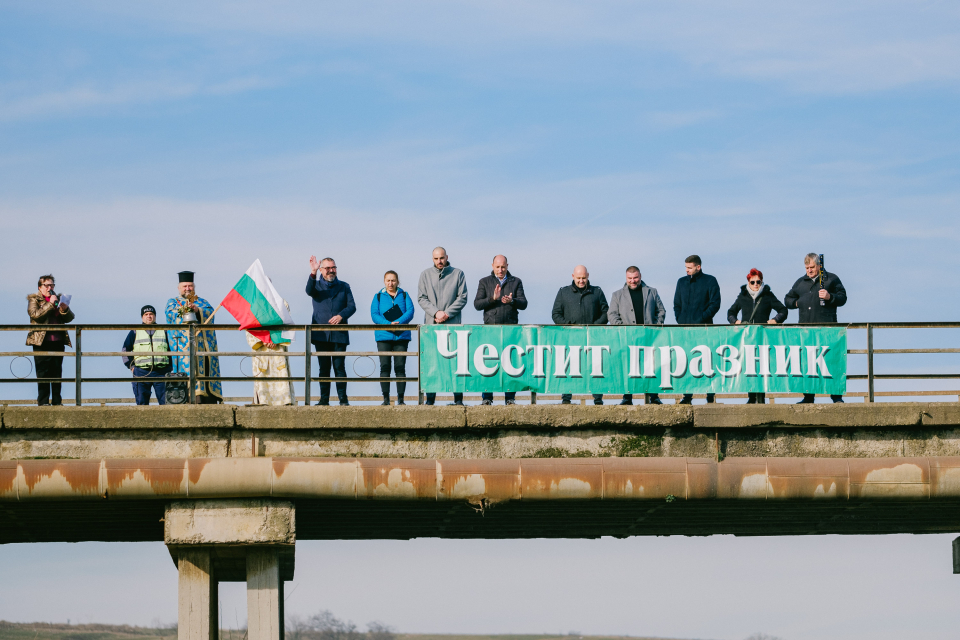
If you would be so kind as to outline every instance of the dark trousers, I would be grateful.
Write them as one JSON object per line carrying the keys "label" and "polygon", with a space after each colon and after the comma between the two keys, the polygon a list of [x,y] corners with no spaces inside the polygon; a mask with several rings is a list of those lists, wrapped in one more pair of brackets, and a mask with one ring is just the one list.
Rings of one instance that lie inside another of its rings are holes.
{"label": "dark trousers", "polygon": [[[434,405],[437,393],[426,393],[426,405]],[[463,393],[456,393],[456,391],[453,395],[455,403],[462,403],[463,399]]]}
{"label": "dark trousers", "polygon": [[[331,363],[334,371],[334,377],[346,377],[345,356],[317,356],[319,367],[319,377],[330,377]],[[315,351],[330,352],[345,352],[347,347],[345,343],[325,342],[314,342]],[[320,382],[320,401],[323,405],[329,402],[331,382]],[[347,382],[336,382],[337,395],[340,402],[347,402]]]}
{"label": "dark trousers", "polygon": [[[166,384],[164,380],[153,382],[132,382],[133,391],[137,405],[149,405],[151,396],[151,389],[155,391],[159,405],[165,405]],[[134,366],[132,371],[135,378],[164,378],[166,374],[172,370],[169,365],[165,367],[160,367],[153,369],[144,369]]]}
{"label": "dark trousers", "polygon": [[[393,370],[396,378],[406,377],[405,367],[407,356],[400,356],[380,355],[380,378],[389,378],[391,370],[391,359],[393,362]],[[377,348],[378,352],[404,352],[408,350],[409,341],[403,340],[395,341],[377,341]],[[403,399],[405,393],[406,381],[397,381],[396,384],[397,395],[398,399]],[[382,380],[380,384],[383,397],[388,399],[389,395],[390,383]]]}
{"label": "dark trousers", "polygon": [[[602,404],[602,400],[603,396],[602,394],[593,394],[594,404]],[[562,394],[561,397],[563,402],[568,402],[572,400],[572,394]]]}
{"label": "dark trousers", "polygon": [[[659,399],[659,394],[653,393],[648,394],[644,394],[645,398],[645,402],[648,402],[654,399]],[[623,400],[632,402],[633,398],[633,394],[626,394],[623,396]]]}
{"label": "dark trousers", "polygon": [[[804,401],[813,403],[815,400],[815,394],[804,394]],[[830,398],[835,403],[842,400],[843,396],[841,395],[831,395]]]}
{"label": "dark trousers", "polygon": [[[709,392],[706,396],[706,402],[711,403],[715,401],[715,394]],[[682,400],[685,401],[692,401],[692,394],[684,394]]]}
{"label": "dark trousers", "polygon": [[[515,401],[516,392],[505,392],[505,401]],[[482,392],[482,400],[488,400],[493,401],[493,392]]]}
{"label": "dark trousers", "polygon": [[765,393],[748,393],[748,403],[765,404]]}
{"label": "dark trousers", "polygon": [[[62,378],[63,356],[34,356],[36,376],[39,381],[45,378]],[[61,388],[61,382],[54,383],[38,382],[38,405],[62,405]],[[65,344],[59,341],[55,342],[45,341],[41,346],[32,346],[33,351],[56,351],[61,352],[65,351]]]}

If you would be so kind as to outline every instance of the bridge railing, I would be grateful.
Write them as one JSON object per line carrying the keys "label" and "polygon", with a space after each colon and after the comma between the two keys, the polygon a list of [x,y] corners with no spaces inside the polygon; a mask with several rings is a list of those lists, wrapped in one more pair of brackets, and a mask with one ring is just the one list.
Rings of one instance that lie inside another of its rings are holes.
{"label": "bridge railing", "polygon": [[[312,375],[311,356],[377,357],[381,355],[419,357],[419,351],[394,352],[362,351],[330,352],[312,351],[309,347],[303,351],[271,352],[236,351],[197,351],[197,335],[199,331],[239,331],[238,324],[199,324],[165,325],[150,325],[150,329],[188,332],[189,351],[182,355],[190,360],[188,381],[190,403],[196,403],[196,382],[213,381],[227,382],[276,381],[303,382],[304,394],[296,399],[310,405],[312,398],[312,382],[419,382],[419,376],[395,377],[351,376],[345,377],[320,377]],[[866,380],[866,391],[847,391],[846,397],[863,397],[865,402],[874,403],[877,397],[960,397],[960,390],[926,389],[877,391],[876,382],[882,380],[960,380],[960,373],[875,373],[876,356],[899,354],[960,354],[960,348],[874,348],[874,337],[877,330],[960,329],[960,322],[879,322],[840,324],[848,329],[865,331],[866,349],[848,349],[848,362],[851,356],[866,356],[866,374],[847,374],[847,380]],[[110,351],[84,351],[82,343],[84,332],[103,331],[129,331],[143,328],[144,324],[71,324],[67,325],[0,325],[0,332],[27,332],[39,329],[73,334],[73,352],[12,351],[0,352],[0,357],[23,358],[46,355],[75,359],[75,376],[58,378],[0,377],[0,383],[72,383],[75,388],[75,405],[84,405],[83,384],[131,382],[131,377],[102,377],[84,376],[82,366],[85,358],[133,356],[132,352]],[[199,358],[208,356],[247,358],[253,356],[303,358],[304,376],[197,376]],[[271,329],[304,332],[304,345],[311,345],[312,331],[417,331],[419,325],[393,325],[355,324],[351,325],[285,325]],[[133,402],[133,398],[89,398],[87,404],[119,404]],[[560,395],[547,395],[530,392],[530,402],[560,400]],[[766,393],[769,401],[799,397],[800,393]],[[379,401],[379,396],[350,396],[350,401]],[[33,404],[31,399],[0,400],[0,404]],[[251,401],[249,397],[224,396],[225,403]],[[717,398],[746,398],[746,393],[720,393]],[[171,352],[136,352],[140,356],[170,356]],[[593,398],[590,394],[574,395],[575,400],[585,403]],[[679,399],[682,394],[660,394],[660,398]],[[467,393],[465,399],[476,399],[480,395]],[[702,328],[724,325],[696,325]],[[420,391],[419,402],[423,403],[423,395]]]}

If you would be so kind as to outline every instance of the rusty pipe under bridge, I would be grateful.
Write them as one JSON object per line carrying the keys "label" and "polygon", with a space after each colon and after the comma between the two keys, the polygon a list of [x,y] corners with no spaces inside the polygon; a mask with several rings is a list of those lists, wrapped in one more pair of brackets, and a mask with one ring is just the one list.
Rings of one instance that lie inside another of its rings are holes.
{"label": "rusty pipe under bridge", "polygon": [[722,461],[700,458],[610,458],[447,460],[343,458],[263,458],[35,460],[0,461],[0,542],[107,540],[163,540],[163,512],[168,502],[188,500],[274,499],[295,504],[299,539],[367,539],[428,537],[487,538],[584,537],[647,535],[759,535],[936,533],[960,531],[960,456],[901,458],[729,458]]}

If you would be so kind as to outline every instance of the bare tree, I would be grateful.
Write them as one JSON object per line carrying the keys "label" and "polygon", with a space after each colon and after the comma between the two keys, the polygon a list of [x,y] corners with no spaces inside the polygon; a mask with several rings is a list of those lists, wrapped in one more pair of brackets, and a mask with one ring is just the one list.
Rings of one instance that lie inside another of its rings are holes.
{"label": "bare tree", "polygon": [[367,640],[397,640],[396,631],[391,627],[379,621],[369,622],[367,626]]}

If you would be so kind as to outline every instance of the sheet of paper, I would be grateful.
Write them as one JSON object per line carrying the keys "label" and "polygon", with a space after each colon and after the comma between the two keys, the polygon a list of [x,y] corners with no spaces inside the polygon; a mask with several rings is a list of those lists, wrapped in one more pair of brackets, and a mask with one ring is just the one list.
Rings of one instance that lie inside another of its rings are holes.
{"label": "sheet of paper", "polygon": [[59,298],[59,306],[69,306],[70,302],[71,302],[72,296],[68,294],[61,294]]}

